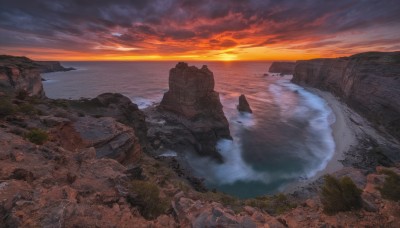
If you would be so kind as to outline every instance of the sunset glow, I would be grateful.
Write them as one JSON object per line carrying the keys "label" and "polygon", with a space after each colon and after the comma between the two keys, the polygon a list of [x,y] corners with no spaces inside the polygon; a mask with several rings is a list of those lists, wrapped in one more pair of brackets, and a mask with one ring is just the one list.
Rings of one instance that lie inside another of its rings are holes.
{"label": "sunset glow", "polygon": [[24,56],[39,60],[143,60],[147,61],[164,60],[214,60],[218,61],[277,60],[292,60],[343,56],[366,51],[392,51],[400,49],[400,5],[398,1],[350,1],[346,0],[330,1],[275,1],[252,0],[192,1],[187,0],[121,1],[52,1],[48,0],[24,1],[3,1],[0,7],[0,54]]}

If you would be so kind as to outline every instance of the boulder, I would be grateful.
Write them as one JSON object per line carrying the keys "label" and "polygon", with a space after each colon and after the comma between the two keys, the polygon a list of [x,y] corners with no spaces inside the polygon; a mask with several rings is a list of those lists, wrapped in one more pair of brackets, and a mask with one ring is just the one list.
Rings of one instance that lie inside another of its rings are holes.
{"label": "boulder", "polygon": [[190,66],[186,63],[180,62],[176,66],[170,70],[169,81],[169,91],[165,93],[161,102],[158,108],[161,111],[165,111],[174,114],[175,117],[170,118],[170,122],[177,122],[185,126],[195,138],[196,150],[200,155],[210,155],[216,157],[221,158],[215,147],[218,140],[224,138],[231,139],[230,135],[229,124],[224,114],[218,93],[214,91],[214,75],[205,65],[200,69],[194,66]]}
{"label": "boulder", "polygon": [[273,62],[270,67],[269,70],[270,73],[279,73],[280,75],[284,75],[291,74],[291,76],[294,72],[295,67],[296,63],[294,62]]}
{"label": "boulder", "polygon": [[140,158],[142,154],[141,147],[138,138],[136,137],[133,129],[120,123],[109,117],[94,118],[92,117],[82,117],[73,123],[74,130],[78,133],[82,141],[80,142],[86,147],[94,147],[96,151],[96,157],[99,158],[108,157],[124,163],[131,162],[137,162]]}
{"label": "boulder", "polygon": [[67,101],[72,108],[83,114],[94,116],[98,116],[111,117],[115,118],[117,121],[133,128],[135,132],[135,134],[138,138],[142,147],[142,150],[146,151],[147,139],[147,129],[145,117],[144,113],[127,97],[118,93],[104,93],[93,99],[84,99],[73,101]]}
{"label": "boulder", "polygon": [[243,94],[239,96],[239,104],[237,106],[238,111],[243,112],[253,113],[252,112],[252,111],[248,102],[244,94]]}

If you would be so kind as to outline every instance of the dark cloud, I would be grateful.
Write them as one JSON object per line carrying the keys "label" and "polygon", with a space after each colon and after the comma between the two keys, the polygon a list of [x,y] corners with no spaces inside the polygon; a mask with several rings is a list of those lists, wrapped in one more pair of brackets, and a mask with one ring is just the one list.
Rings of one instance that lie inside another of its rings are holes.
{"label": "dark cloud", "polygon": [[[373,38],[359,43],[358,46],[381,45],[376,39],[394,43],[395,36],[400,37],[400,5],[398,0],[366,0],[362,1],[350,0],[308,0],[300,1],[278,0],[138,0],[31,0],[2,0],[0,7],[0,47],[35,47],[68,48],[72,50],[87,50],[100,45],[108,46],[121,45],[147,48],[161,53],[175,51],[183,53],[189,49],[226,48],[237,46],[250,47],[274,46],[293,42],[292,49],[318,48],[322,46],[337,45],[342,48],[349,48],[357,41],[350,40],[330,41],[329,39],[345,34],[364,33],[376,28],[388,27],[386,32],[394,37]],[[122,36],[112,36],[112,33],[120,33]],[[183,39],[187,45],[182,44]]]}

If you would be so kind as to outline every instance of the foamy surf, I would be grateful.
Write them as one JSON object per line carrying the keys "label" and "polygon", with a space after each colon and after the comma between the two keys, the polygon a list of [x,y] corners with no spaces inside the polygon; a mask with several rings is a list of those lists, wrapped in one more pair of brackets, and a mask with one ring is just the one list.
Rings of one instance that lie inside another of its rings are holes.
{"label": "foamy surf", "polygon": [[[242,113],[236,111],[237,97],[229,96],[223,96],[222,102],[224,106],[224,110],[230,124],[233,141],[227,140],[219,141],[217,147],[224,160],[224,164],[218,164],[207,158],[200,158],[191,156],[188,160],[198,175],[205,178],[208,185],[228,192],[239,185],[258,186],[262,184],[266,188],[264,194],[284,190],[286,184],[313,177],[318,172],[324,169],[334,153],[335,145],[330,125],[335,121],[332,111],[324,100],[301,87],[290,82],[290,77],[267,79],[271,81],[266,92],[257,93],[260,97],[245,94],[250,100],[250,106],[255,107],[265,105],[276,107],[279,112],[278,119],[274,120],[288,126],[294,126],[300,122],[304,133],[304,139],[298,141],[297,151],[288,151],[299,157],[308,164],[297,169],[281,167],[281,169],[270,169],[266,166],[259,168],[260,164],[255,165],[246,161],[242,156],[249,152],[243,149],[242,134],[264,128],[269,128],[269,125],[260,126],[266,122],[262,120],[261,112],[274,112],[274,109],[268,110],[268,108],[261,109],[255,108],[254,114]],[[264,150],[264,156],[269,156],[269,149],[267,146]],[[231,194],[245,196],[232,190]],[[281,151],[283,160],[286,152]],[[288,141],[297,140],[288,138]]]}

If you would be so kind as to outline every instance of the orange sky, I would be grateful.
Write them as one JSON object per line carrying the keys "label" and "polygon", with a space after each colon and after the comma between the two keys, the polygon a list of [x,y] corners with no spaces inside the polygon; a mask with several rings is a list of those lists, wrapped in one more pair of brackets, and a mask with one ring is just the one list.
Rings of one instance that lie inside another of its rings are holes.
{"label": "orange sky", "polygon": [[208,0],[200,1],[178,0],[165,1],[157,0],[142,1],[136,0],[111,1],[107,0],[78,2],[71,0],[32,0],[28,2],[8,1],[0,6],[0,54],[25,56],[38,60],[59,60],[63,61],[82,60],[137,60],[148,61],[171,60],[245,61],[262,60],[293,60],[344,56],[367,51],[393,51],[400,50],[400,4],[394,0],[380,1],[369,0],[365,1],[338,0],[334,1],[307,1],[300,4],[299,1],[227,0],[214,1]]}

